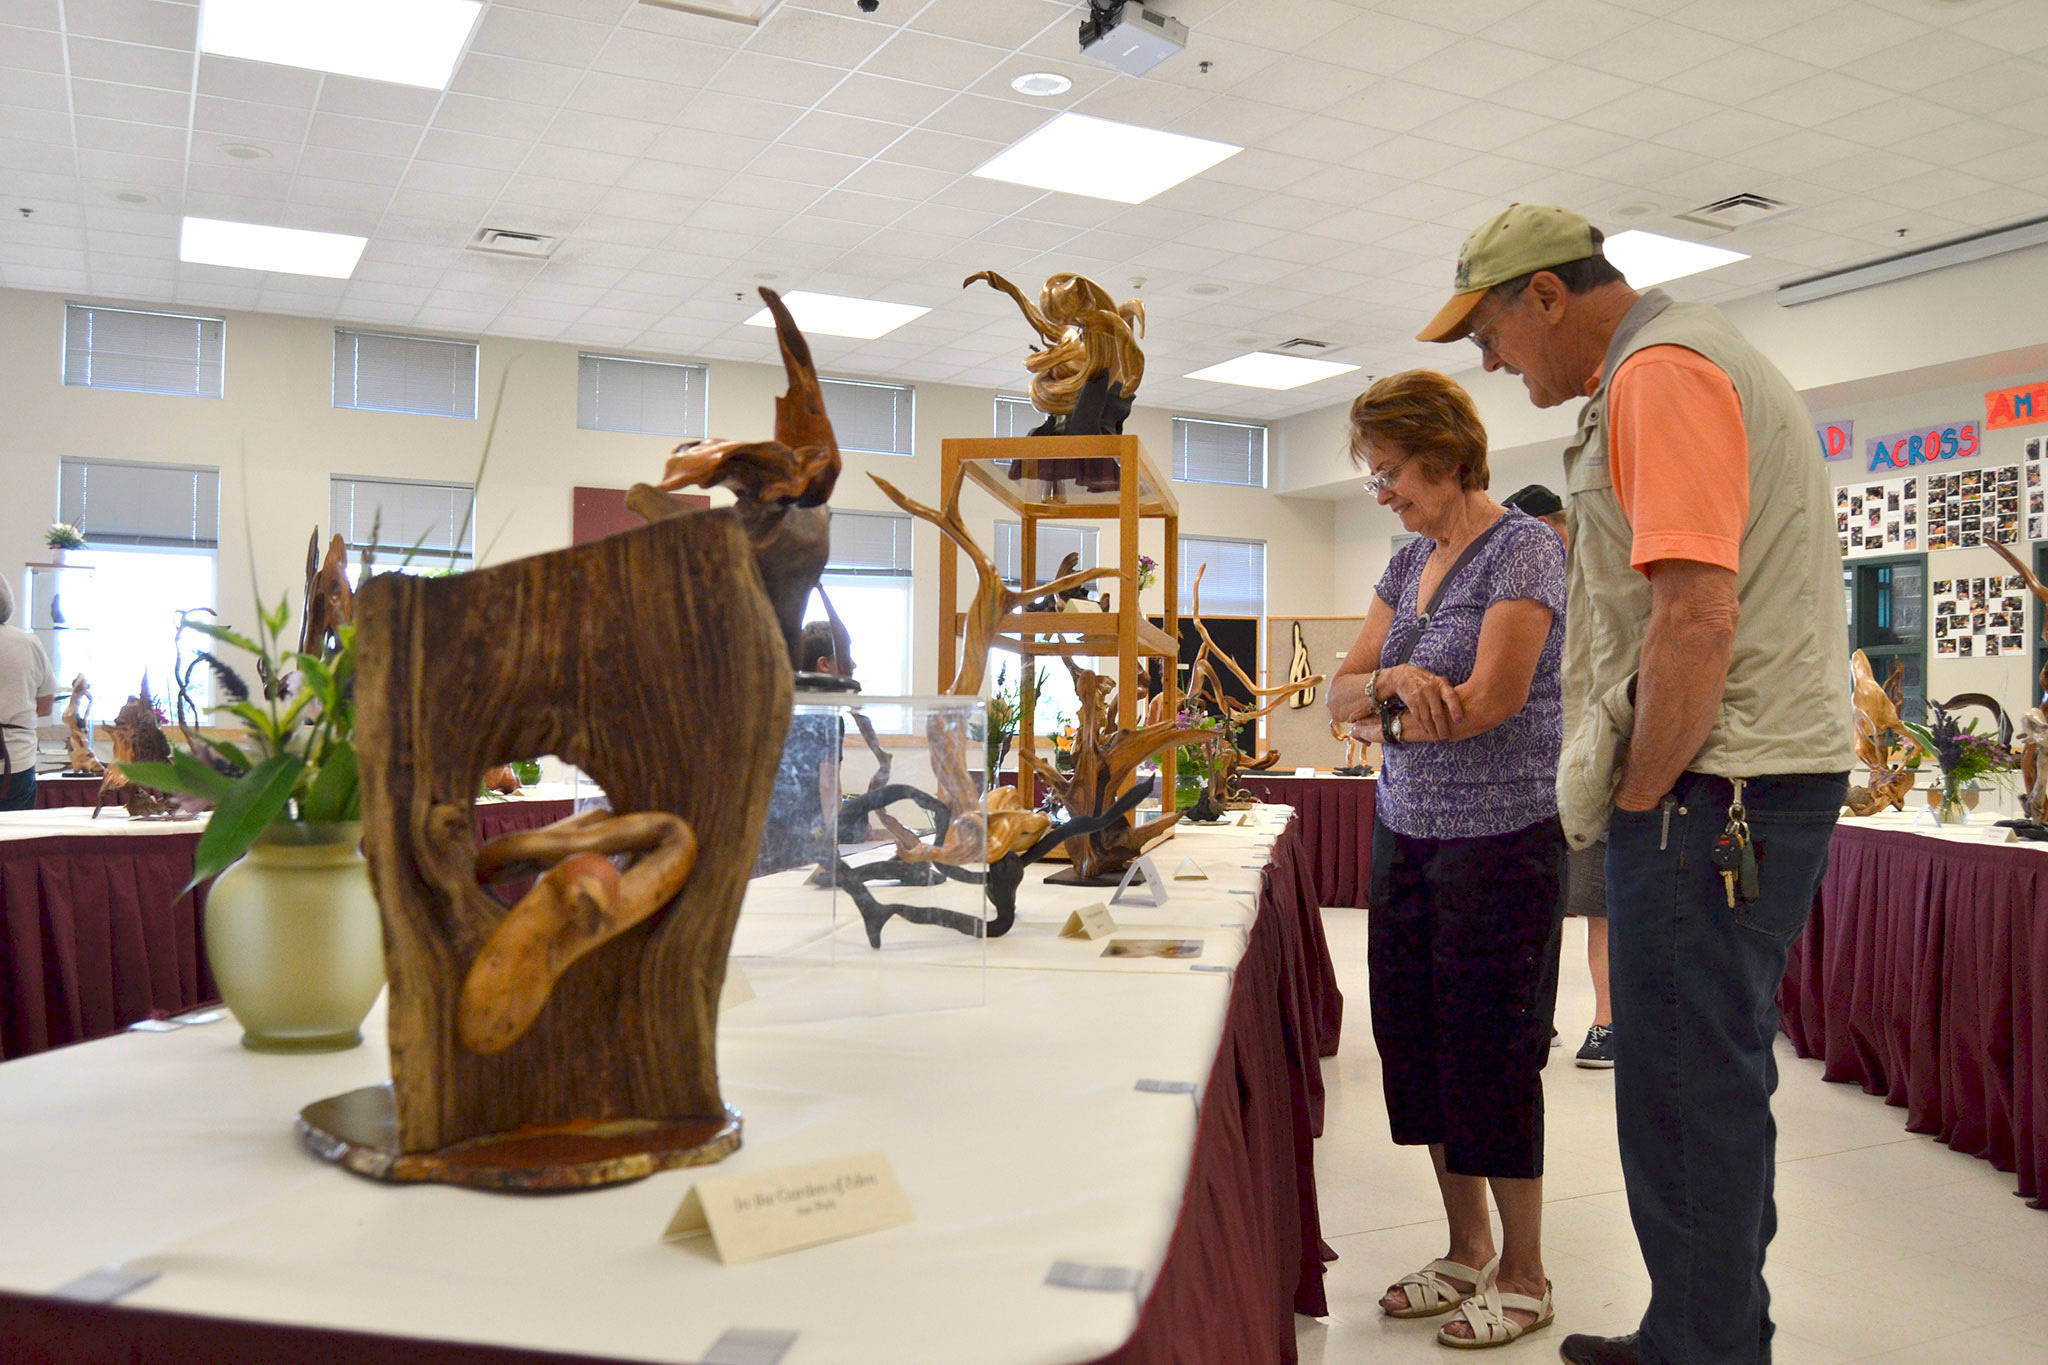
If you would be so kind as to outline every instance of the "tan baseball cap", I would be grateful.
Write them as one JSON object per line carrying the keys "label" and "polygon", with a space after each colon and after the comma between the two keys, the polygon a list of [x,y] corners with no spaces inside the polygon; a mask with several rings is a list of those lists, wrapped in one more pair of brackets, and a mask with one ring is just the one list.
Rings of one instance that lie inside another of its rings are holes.
{"label": "tan baseball cap", "polygon": [[1467,335],[1466,319],[1478,302],[1492,287],[1541,270],[1602,254],[1587,218],[1569,210],[1548,205],[1514,204],[1475,230],[1466,238],[1459,255],[1454,282],[1455,294],[1417,335],[1419,341],[1452,342]]}

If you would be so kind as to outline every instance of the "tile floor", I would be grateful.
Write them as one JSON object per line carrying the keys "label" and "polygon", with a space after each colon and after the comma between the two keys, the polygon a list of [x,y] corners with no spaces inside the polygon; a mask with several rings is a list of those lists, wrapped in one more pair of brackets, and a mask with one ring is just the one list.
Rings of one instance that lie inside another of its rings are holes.
{"label": "tile floor", "polygon": [[[1798,1060],[1781,1036],[1778,1096],[1780,1232],[1769,1253],[1778,1365],[1823,1365],[1851,1361],[1967,1362],[1971,1365],[2044,1365],[2048,1357],[2048,1216],[2013,1196],[2013,1177],[1903,1129],[1903,1112],[1851,1086],[1822,1082],[1818,1063]],[[1296,1320],[1303,1362],[1413,1361],[1428,1365],[1472,1358],[1433,1341],[1440,1319],[1396,1321],[1377,1311],[1386,1284],[1445,1252],[1444,1227],[1426,1152],[1389,1143],[1366,998],[1364,910],[1331,909],[1324,918],[1347,1004],[1341,1054],[1324,1062],[1329,1108],[1316,1159],[1324,1236],[1341,1257],[1328,1269],[1329,1318]],[[1648,1294],[1627,1211],[1613,1130],[1611,1072],[1579,1070],[1570,1061],[1592,1016],[1583,921],[1567,920],[1558,1014],[1561,1043],[1546,1074],[1547,1149],[1545,1255],[1557,1302],[1556,1324],[1482,1357],[1497,1362],[1553,1360],[1564,1334],[1632,1330]]]}

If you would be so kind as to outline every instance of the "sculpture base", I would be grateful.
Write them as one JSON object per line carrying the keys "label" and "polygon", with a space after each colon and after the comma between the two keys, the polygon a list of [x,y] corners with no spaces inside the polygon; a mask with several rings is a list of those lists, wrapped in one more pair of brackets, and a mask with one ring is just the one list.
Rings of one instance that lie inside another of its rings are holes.
{"label": "sculpture base", "polygon": [[[1076,867],[1071,865],[1044,878],[1046,884],[1067,886],[1116,887],[1123,881],[1124,869],[1093,877],[1083,876]],[[1142,882],[1143,873],[1132,879],[1135,884]]]}
{"label": "sculpture base", "polygon": [[727,1106],[723,1118],[680,1120],[617,1119],[537,1126],[471,1139],[434,1152],[400,1153],[393,1088],[389,1082],[316,1101],[301,1111],[296,1126],[302,1144],[316,1156],[367,1177],[394,1182],[432,1182],[505,1192],[557,1192],[601,1187],[641,1179],[661,1170],[716,1163],[741,1147],[741,1115]]}

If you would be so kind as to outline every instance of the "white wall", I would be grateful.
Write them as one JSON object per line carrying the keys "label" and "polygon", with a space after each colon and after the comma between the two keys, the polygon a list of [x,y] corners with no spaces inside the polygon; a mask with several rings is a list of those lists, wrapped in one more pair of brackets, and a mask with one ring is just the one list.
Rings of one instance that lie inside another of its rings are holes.
{"label": "white wall", "polygon": [[[20,563],[42,558],[41,534],[55,515],[59,458],[77,455],[221,467],[220,611],[230,623],[254,619],[252,575],[269,601],[289,590],[296,605],[307,535],[327,520],[330,475],[349,474],[468,482],[478,466],[494,396],[504,380],[503,408],[479,493],[476,539],[482,562],[498,562],[569,543],[572,486],[623,487],[658,476],[672,439],[581,430],[576,425],[577,347],[485,337],[481,344],[479,421],[333,409],[331,403],[332,323],[257,313],[227,315],[225,396],[208,400],[65,387],[61,381],[64,297],[0,289],[0,564],[19,582]],[[1318,615],[1332,610],[1333,504],[1213,485],[1177,484],[1184,533],[1266,540],[1270,611]],[[941,439],[990,434],[993,393],[956,386],[918,384],[915,458],[849,453],[833,504],[851,510],[894,510],[866,475],[879,472],[915,499],[936,503]],[[785,387],[781,368],[713,361],[709,368],[709,429],[713,435],[752,439],[772,433],[773,400]],[[915,540],[914,679],[925,688],[936,682],[937,532],[919,523]],[[1139,407],[1127,422],[1162,467],[1171,467],[1171,412]],[[969,492],[969,525],[990,526],[999,509],[992,499]],[[822,370],[831,374],[832,340],[812,342]],[[1159,558],[1161,537],[1149,527],[1145,550]],[[1162,605],[1163,584],[1147,596]]]}

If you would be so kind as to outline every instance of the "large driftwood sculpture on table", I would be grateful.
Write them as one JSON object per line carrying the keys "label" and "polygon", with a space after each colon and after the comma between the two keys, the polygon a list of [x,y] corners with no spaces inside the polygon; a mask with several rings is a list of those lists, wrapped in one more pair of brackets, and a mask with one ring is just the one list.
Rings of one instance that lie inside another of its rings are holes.
{"label": "large driftwood sculpture on table", "polygon": [[[1904,724],[1897,709],[1898,700],[1891,689],[1877,682],[1865,652],[1857,649],[1851,657],[1852,699],[1857,759],[1870,771],[1870,785],[1851,787],[1844,800],[1854,816],[1870,816],[1887,808],[1902,809],[1906,794],[1912,790],[1920,758],[1933,759]],[[1904,742],[1895,747],[1890,736],[1896,735]]]}
{"label": "large driftwood sculpture on table", "polygon": [[[1246,761],[1237,741],[1242,728],[1263,718],[1305,689],[1311,697],[1324,680],[1321,674],[1303,673],[1276,687],[1260,687],[1249,678],[1235,660],[1213,642],[1201,615],[1199,595],[1206,566],[1197,571],[1191,591],[1191,621],[1201,642],[1191,668],[1183,705],[1196,709],[1212,708],[1221,719],[1209,782],[1188,818],[1208,824],[1221,819],[1226,810],[1247,808],[1258,803],[1237,784],[1239,772],[1268,770],[1277,762],[1281,752],[1272,748],[1255,760]],[[1230,696],[1215,665],[1219,659],[1252,698],[1271,698],[1264,706],[1242,706]],[[1298,658],[1306,666],[1305,649]]]}
{"label": "large driftwood sculpture on table", "polygon": [[[1034,406],[1048,417],[1030,435],[1121,434],[1144,371],[1144,358],[1138,342],[1144,331],[1144,307],[1137,299],[1117,304],[1109,292],[1084,276],[1062,272],[1048,278],[1035,304],[1016,286],[996,272],[982,270],[964,280],[962,288],[984,282],[1013,299],[1042,344],[1024,362],[1032,377],[1030,391]],[[1055,499],[1069,479],[1096,493],[1117,488],[1120,475],[1115,460],[1084,458],[1013,461],[1009,474],[1012,479],[1042,478]]]}
{"label": "large driftwood sculpture on table", "polygon": [[[2029,699],[2033,704],[2019,715],[2014,731],[2019,741],[2023,812],[2020,821],[2009,822],[2023,838],[2048,841],[2048,664],[2044,664],[2036,683],[2035,695]],[[2004,558],[2042,604],[2043,642],[2048,644],[2048,586],[2021,562],[2020,558],[2001,543],[1991,546]]]}
{"label": "large driftwood sculpture on table", "polygon": [[762,287],[759,292],[773,316],[789,388],[775,403],[774,438],[767,441],[704,440],[678,446],[658,484],[633,486],[626,504],[649,520],[667,519],[683,512],[664,493],[682,488],[727,486],[736,495],[734,510],[748,536],[762,581],[786,640],[789,661],[803,690],[854,691],[850,679],[801,671],[809,661],[798,658],[803,613],[829,556],[829,509],[826,505],[843,465],[808,345],[776,291]]}
{"label": "large driftwood sculpture on table", "polygon": [[117,798],[131,819],[155,819],[169,817],[177,811],[176,799],[168,793],[132,781],[122,769],[128,763],[169,763],[172,750],[159,722],[157,708],[145,674],[138,694],[130,697],[120,709],[109,731],[114,762],[106,766],[94,805],[93,819],[109,801]]}
{"label": "large driftwood sculpture on table", "polygon": [[[729,949],[791,712],[791,673],[783,633],[757,570],[745,512],[701,509],[586,545],[438,580],[385,574],[357,596],[357,731],[364,795],[365,846],[385,921],[393,1082],[312,1105],[301,1117],[302,1136],[315,1151],[367,1175],[514,1189],[572,1188],[640,1177],[662,1167],[716,1160],[739,1145],[739,1118],[722,1102],[716,1067],[716,1012]],[[472,802],[483,774],[504,757],[552,752],[594,777],[613,807],[477,847]],[[483,883],[537,874],[533,888],[509,910]]]}

